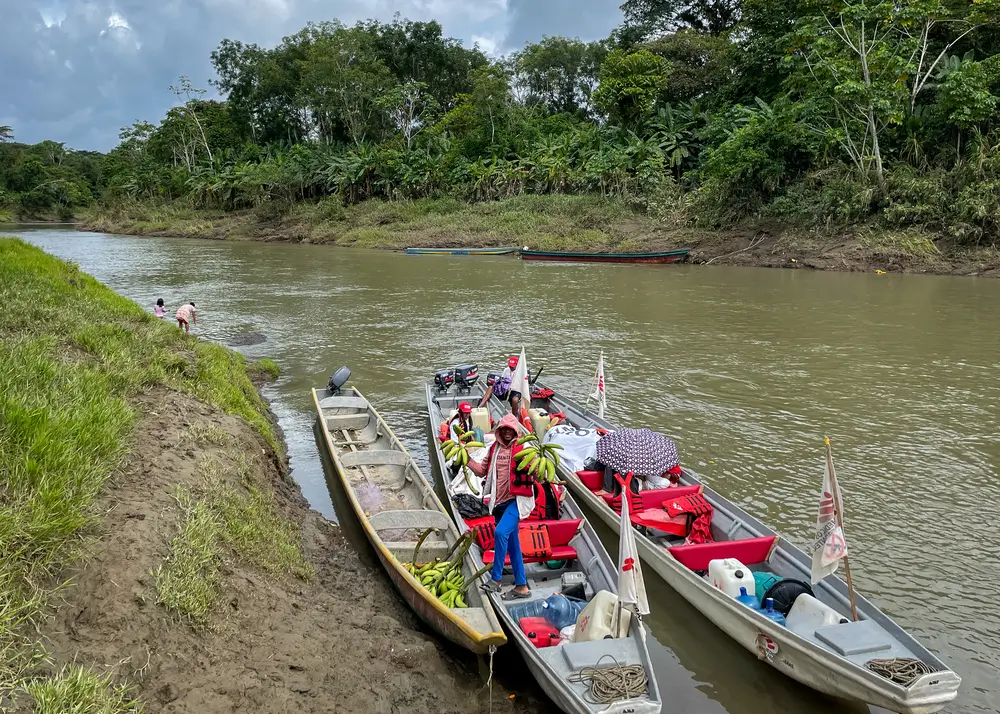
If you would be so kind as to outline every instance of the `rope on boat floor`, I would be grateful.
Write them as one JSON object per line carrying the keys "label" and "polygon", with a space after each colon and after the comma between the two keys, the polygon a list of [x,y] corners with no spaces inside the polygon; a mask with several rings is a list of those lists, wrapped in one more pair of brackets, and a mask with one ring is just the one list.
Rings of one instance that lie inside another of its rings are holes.
{"label": "rope on boat floor", "polygon": [[[569,681],[573,683],[583,683],[589,685],[588,698],[592,703],[603,704],[610,704],[616,701],[639,697],[648,692],[648,680],[644,667],[640,665],[622,665],[612,655],[608,654],[601,657],[595,666],[583,668],[570,674]],[[601,662],[608,657],[616,664],[608,667],[600,667]]]}
{"label": "rope on boat floor", "polygon": [[867,669],[887,679],[903,686],[908,687],[920,677],[935,671],[931,666],[920,660],[912,658],[891,658],[887,659],[873,659],[864,663]]}

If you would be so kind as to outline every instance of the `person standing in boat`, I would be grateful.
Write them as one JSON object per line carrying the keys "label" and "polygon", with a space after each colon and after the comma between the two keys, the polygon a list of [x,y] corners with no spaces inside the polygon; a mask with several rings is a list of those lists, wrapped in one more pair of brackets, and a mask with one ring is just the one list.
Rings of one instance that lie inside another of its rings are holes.
{"label": "person standing in boat", "polygon": [[516,456],[524,447],[517,444],[519,423],[513,414],[506,414],[494,431],[496,439],[482,462],[470,461],[469,468],[476,474],[486,479],[483,486],[495,522],[494,555],[490,582],[483,587],[486,592],[500,592],[504,565],[509,555],[514,577],[514,587],[501,597],[505,600],[529,599],[531,594],[528,587],[518,531],[520,521],[530,515],[535,506],[533,478],[516,467]]}
{"label": "person standing in boat", "polygon": [[481,407],[487,405],[491,396],[497,396],[502,402],[510,403],[512,415],[519,415],[522,396],[520,392],[511,389],[514,373],[519,361],[519,356],[510,356],[506,366],[497,380],[487,390],[479,405]]}

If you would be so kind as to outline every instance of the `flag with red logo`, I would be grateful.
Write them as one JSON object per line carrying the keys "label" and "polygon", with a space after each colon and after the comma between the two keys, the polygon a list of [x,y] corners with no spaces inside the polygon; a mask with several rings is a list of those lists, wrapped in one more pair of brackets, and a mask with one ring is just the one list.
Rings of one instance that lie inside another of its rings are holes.
{"label": "flag with red logo", "polygon": [[633,605],[638,614],[645,615],[649,613],[649,609],[640,562],[636,550],[634,533],[629,514],[629,500],[627,496],[631,479],[635,477],[630,473],[626,478],[623,487],[623,494],[621,510],[619,555],[618,564],[619,568],[618,579],[618,596],[620,605]]}
{"label": "flag with red logo", "polygon": [[596,391],[589,396],[597,400],[598,406],[598,417],[603,419],[606,403],[605,380],[604,370],[603,351],[602,351],[597,368],[596,379]]}
{"label": "flag with red logo", "polygon": [[837,511],[838,505],[842,502],[831,455],[828,450],[818,515],[816,536],[812,551],[812,582],[817,583],[825,577],[836,572],[840,561],[848,555],[846,540]]}

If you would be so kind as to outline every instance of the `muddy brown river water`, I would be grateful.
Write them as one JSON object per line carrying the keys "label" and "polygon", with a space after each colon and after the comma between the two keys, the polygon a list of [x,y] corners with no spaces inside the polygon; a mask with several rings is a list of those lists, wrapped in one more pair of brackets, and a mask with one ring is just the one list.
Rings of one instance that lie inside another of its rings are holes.
{"label": "muddy brown river water", "polygon": [[[295,245],[120,237],[55,229],[0,227],[68,260],[149,309],[160,296],[171,308],[192,300],[198,304],[198,335],[226,342],[251,331],[266,339],[240,348],[251,357],[272,357],[284,372],[268,392],[287,438],[294,475],[316,510],[336,518],[313,436],[310,387],[322,385],[337,365],[350,365],[354,383],[368,395],[423,464],[428,464],[423,382],[437,368],[474,360],[487,372],[524,345],[532,367],[544,366],[544,380],[572,395],[583,396],[601,350],[606,354],[610,420],[660,430],[677,440],[682,458],[716,489],[802,545],[810,540],[823,461],[823,433],[831,437],[842,487],[855,585],[951,664],[965,680],[950,713],[1000,711],[1000,285],[999,280],[684,266],[615,266],[524,263],[513,258],[419,256]],[[865,711],[823,698],[766,667],[729,640],[651,574],[647,576],[651,604],[651,645],[668,711],[744,714]]]}

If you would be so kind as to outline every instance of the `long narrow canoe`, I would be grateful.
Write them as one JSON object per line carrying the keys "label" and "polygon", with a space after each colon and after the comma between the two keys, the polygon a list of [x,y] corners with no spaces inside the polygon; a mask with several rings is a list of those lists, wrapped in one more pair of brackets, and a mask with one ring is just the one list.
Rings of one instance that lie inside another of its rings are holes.
{"label": "long narrow canoe", "polygon": [[[468,608],[448,608],[418,582],[401,564],[411,560],[416,538],[427,528],[438,528],[440,533],[427,539],[420,551],[421,561],[443,556],[460,535],[449,515],[415,462],[386,423],[359,391],[350,388],[337,395],[330,395],[325,389],[313,389],[313,396],[324,437],[324,443],[356,516],[394,586],[423,621],[447,640],[476,653],[487,653],[491,648],[505,644],[506,639],[491,604],[474,586],[468,591]],[[468,579],[474,574],[472,555],[466,557],[462,570]]]}
{"label": "long narrow canoe", "polygon": [[[530,670],[548,696],[567,714],[658,714],[661,709],[661,699],[645,641],[644,625],[633,618],[627,637],[586,642],[567,642],[556,646],[536,648],[522,630],[508,607],[516,608],[530,601],[518,600],[508,604],[495,594],[489,596],[501,621],[523,656]],[[586,590],[588,599],[601,590],[617,593],[617,566],[567,490],[563,502],[559,521],[525,521],[521,524],[545,524],[551,540],[551,563],[561,560],[561,566],[555,569],[542,562],[526,562],[526,570],[533,601],[543,600],[560,589],[562,574],[570,572],[584,573],[588,583]],[[616,661],[623,665],[640,665],[644,670],[648,684],[647,692],[641,696],[620,699],[607,704],[594,703],[588,696],[586,684],[572,681],[572,675],[587,667],[611,666]],[[431,457],[437,464],[446,485],[450,472],[436,436],[443,421],[462,402],[470,399],[469,394],[442,393],[429,384],[426,393],[429,422],[434,445]],[[470,527],[449,496],[448,504],[459,529],[464,532]],[[503,406],[494,398],[489,404],[497,421],[501,418]],[[477,568],[482,561],[484,553],[477,544],[469,552],[475,554]],[[514,584],[510,576],[505,576],[505,589]],[[474,398],[478,400],[484,395],[480,385]],[[492,562],[492,551],[486,551],[487,559]]]}
{"label": "long narrow canoe", "polygon": [[576,252],[543,251],[521,250],[519,255],[525,260],[548,261],[624,263],[655,264],[664,264],[680,262],[688,255],[689,250],[683,249],[674,251],[638,253],[598,253]]}
{"label": "long narrow canoe", "polygon": [[[839,698],[875,705],[904,714],[929,714],[939,710],[956,697],[961,680],[957,674],[862,595],[855,595],[860,621],[852,622],[847,585],[834,574],[812,586],[816,599],[832,610],[832,624],[790,617],[787,628],[777,624],[726,594],[701,575],[709,559],[733,557],[750,569],[810,583],[811,558],[788,540],[719,494],[701,484],[696,475],[686,470],[678,487],[641,492],[645,512],[632,515],[639,555],[664,581],[734,640],[777,670],[814,689]],[[693,493],[701,494],[713,507],[711,530],[715,543],[691,545],[648,524],[663,510],[663,502]],[[561,463],[559,475],[566,480],[575,496],[617,533],[621,522],[610,495],[603,491],[598,473],[574,472]],[[616,426],[590,413],[570,399],[556,392],[552,397],[533,403],[552,412],[563,412],[573,427],[615,430]],[[930,671],[903,685],[880,675],[867,666],[872,661],[896,658],[916,659]]]}
{"label": "long narrow canoe", "polygon": [[481,248],[420,248],[410,247],[405,250],[406,254],[415,255],[484,255],[488,256],[499,255],[509,255],[517,252],[517,248],[511,247]]}

